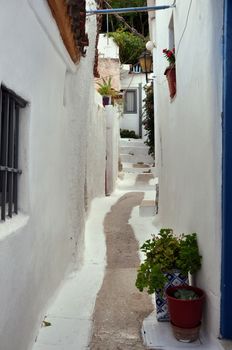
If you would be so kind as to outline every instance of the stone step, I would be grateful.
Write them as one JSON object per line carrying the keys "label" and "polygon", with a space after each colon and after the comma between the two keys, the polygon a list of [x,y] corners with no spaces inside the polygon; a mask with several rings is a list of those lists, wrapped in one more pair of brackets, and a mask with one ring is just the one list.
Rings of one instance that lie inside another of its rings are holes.
{"label": "stone step", "polygon": [[138,147],[120,147],[120,154],[127,154],[139,156],[150,157],[148,153],[148,149],[145,147],[146,148]]}
{"label": "stone step", "polygon": [[142,139],[127,139],[121,138],[119,143],[120,145],[120,147],[125,147],[123,146],[130,147],[144,147],[142,146],[148,147],[144,144],[144,140]]}
{"label": "stone step", "polygon": [[147,156],[141,155],[125,154],[120,154],[120,158],[121,162],[132,163],[140,163],[140,162],[152,164],[153,162],[153,158],[148,155]]}
{"label": "stone step", "polygon": [[134,152],[137,150],[139,152],[148,152],[148,147],[145,145],[140,145],[134,146],[129,145],[125,146],[120,146],[120,151],[123,153],[125,153],[129,151]]}
{"label": "stone step", "polygon": [[146,173],[150,172],[150,166],[147,164],[140,164],[126,163],[122,163],[123,168],[123,172],[128,173]]}
{"label": "stone step", "polygon": [[155,215],[155,201],[153,200],[144,200],[141,203],[140,207],[139,205],[139,213],[141,217],[150,217]]}

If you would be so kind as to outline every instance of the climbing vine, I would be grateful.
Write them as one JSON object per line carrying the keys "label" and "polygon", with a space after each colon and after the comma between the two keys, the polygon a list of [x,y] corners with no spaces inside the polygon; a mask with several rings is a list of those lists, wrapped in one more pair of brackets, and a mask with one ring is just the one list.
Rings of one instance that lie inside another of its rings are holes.
{"label": "climbing vine", "polygon": [[144,100],[144,107],[143,118],[144,116],[143,122],[144,128],[146,131],[146,139],[144,142],[149,148],[149,149],[148,153],[154,157],[155,150],[154,149],[154,101],[153,88],[153,84],[148,84],[150,85],[146,85],[144,89],[146,93],[146,96]]}

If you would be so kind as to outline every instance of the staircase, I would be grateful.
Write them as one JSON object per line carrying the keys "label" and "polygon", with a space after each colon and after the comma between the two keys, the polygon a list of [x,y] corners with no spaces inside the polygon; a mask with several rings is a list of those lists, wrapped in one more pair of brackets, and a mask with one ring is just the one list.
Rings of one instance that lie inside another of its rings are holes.
{"label": "staircase", "polygon": [[123,164],[123,170],[126,172],[136,172],[136,173],[140,172],[140,173],[148,171],[149,173],[149,168],[153,165],[154,161],[154,159],[149,155],[148,154],[148,147],[143,143],[145,142],[141,139],[126,139],[122,138],[124,139],[120,139],[120,159]]}
{"label": "staircase", "polygon": [[[148,147],[144,143],[143,139],[126,139],[122,138],[124,139],[120,139],[120,161],[121,161],[124,173],[133,173],[137,174],[137,180],[142,176],[141,181],[142,183],[142,179],[146,176],[151,176],[154,172],[154,160],[148,153]],[[142,200],[141,205],[140,203],[139,210],[140,216],[145,217],[149,217],[154,216],[156,211],[155,192],[156,188],[154,184],[154,200],[146,199]],[[156,177],[156,184],[158,180]]]}

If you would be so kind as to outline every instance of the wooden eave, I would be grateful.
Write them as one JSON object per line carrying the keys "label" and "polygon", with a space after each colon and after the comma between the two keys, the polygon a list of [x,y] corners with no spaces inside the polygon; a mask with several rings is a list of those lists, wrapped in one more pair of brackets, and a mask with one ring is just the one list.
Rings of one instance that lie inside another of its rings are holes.
{"label": "wooden eave", "polygon": [[88,46],[88,37],[85,31],[85,21],[86,17],[85,6],[85,0],[47,0],[52,13],[55,20],[59,29],[62,39],[67,50],[70,56],[74,63],[79,63],[81,56],[85,56],[85,47]]}

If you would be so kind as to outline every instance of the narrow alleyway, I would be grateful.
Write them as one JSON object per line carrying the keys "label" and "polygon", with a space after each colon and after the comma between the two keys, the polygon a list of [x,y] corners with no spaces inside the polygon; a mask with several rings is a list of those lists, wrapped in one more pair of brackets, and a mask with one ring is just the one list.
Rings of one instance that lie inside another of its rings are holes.
{"label": "narrow alleyway", "polygon": [[86,224],[85,241],[85,249],[83,265],[68,275],[46,313],[44,317],[44,321],[33,346],[33,350],[143,350],[148,349],[181,350],[219,350],[217,344],[213,344],[207,338],[201,337],[201,341],[190,344],[181,343],[174,339],[169,323],[156,321],[151,298],[145,293],[140,293],[135,287],[136,270],[139,264],[139,246],[154,233],[158,232],[158,228],[154,226],[154,216],[140,216],[140,204],[143,200],[152,201],[154,197],[154,183],[153,172],[148,171],[152,169],[136,162],[133,167],[133,157],[130,164],[124,161],[124,171],[120,175],[115,192],[110,197],[96,198],[92,203],[91,210]]}
{"label": "narrow alleyway", "polygon": [[93,335],[90,347],[91,350],[101,350],[105,349],[110,350],[144,349],[141,338],[141,329],[143,319],[151,313],[153,309],[150,297],[143,293],[138,292],[135,287],[136,270],[139,264],[139,258],[137,252],[139,248],[132,229],[128,222],[133,207],[138,206],[141,202],[144,196],[143,192],[129,192],[122,196],[107,215],[104,222],[104,230],[106,235],[107,251],[107,268],[102,286],[97,298],[93,320],[94,320]]}
{"label": "narrow alleyway", "polygon": [[[136,271],[140,262],[138,253],[140,244],[154,232],[154,226],[148,223],[146,219],[139,216],[139,206],[144,197],[150,199],[154,197],[154,186],[151,182],[154,176],[149,172],[149,167],[144,164],[137,164],[142,157],[135,154],[136,159],[129,155],[129,162],[123,158],[124,171],[120,175],[115,192],[110,196],[96,199],[92,202],[90,214],[86,224],[85,241],[85,248],[83,265],[68,276],[59,290],[55,299],[45,314],[45,321],[51,325],[42,327],[36,339],[33,350],[49,350],[55,348],[59,350],[141,350],[145,349],[141,334],[142,322],[153,310],[151,299],[146,293],[140,293],[135,286]],[[139,151],[144,153],[144,143],[139,141]]]}
{"label": "narrow alleyway", "polygon": [[[133,209],[139,206],[144,198],[145,192],[141,190],[150,183],[154,176],[150,173],[146,173],[150,169],[149,165],[141,163],[144,158],[148,159],[147,150],[142,142],[128,142],[121,139],[121,158],[123,162],[123,171],[121,185],[124,189],[124,193],[112,207],[105,217],[104,224],[104,231],[106,239],[107,259],[107,264],[104,279],[96,300],[95,308],[93,318],[92,338],[90,344],[90,350],[141,350],[145,349],[141,335],[142,323],[145,318],[153,311],[153,305],[150,297],[145,293],[140,293],[135,286],[136,272],[140,262],[138,254],[139,244],[136,238],[132,227],[129,222]],[[125,187],[128,179],[132,187],[128,187],[128,193]]]}

